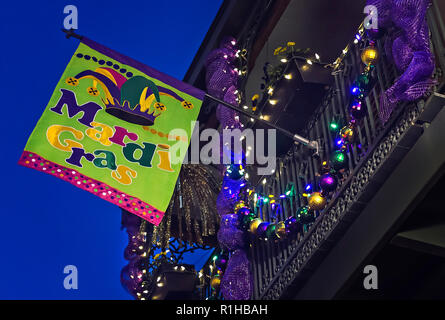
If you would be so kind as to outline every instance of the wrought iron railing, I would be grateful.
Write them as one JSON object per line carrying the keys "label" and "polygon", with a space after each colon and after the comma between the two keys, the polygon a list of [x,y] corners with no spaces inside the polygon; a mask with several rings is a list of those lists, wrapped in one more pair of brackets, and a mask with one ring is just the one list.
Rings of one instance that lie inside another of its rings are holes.
{"label": "wrought iron railing", "polygon": [[[393,84],[394,80],[399,76],[395,67],[387,58],[383,46],[384,38],[377,41],[377,47],[381,55],[376,66],[376,84],[366,99],[367,115],[357,127],[357,139],[350,147],[348,154],[348,167],[342,172],[337,189],[324,210],[316,213],[317,219],[310,225],[305,226],[304,232],[296,238],[276,242],[260,240],[252,237],[249,253],[254,281],[253,299],[270,299],[289,298],[294,296],[298,287],[324,254],[361,211],[386,178],[391,170],[415,142],[423,129],[415,123],[423,109],[426,100],[400,105],[386,123],[382,123],[378,115],[380,94]],[[261,193],[279,195],[284,193],[290,182],[295,186],[296,191],[294,197],[278,200],[282,209],[278,213],[272,213],[268,205],[263,207],[261,219],[269,222],[282,221],[295,214],[294,209],[307,204],[307,200],[303,195],[306,184],[316,182],[321,163],[335,150],[333,133],[328,130],[328,124],[336,116],[347,119],[349,100],[349,89],[352,83],[363,70],[359,47],[351,42],[349,52],[345,55],[343,67],[334,72],[334,84],[322,101],[302,134],[312,140],[316,139],[320,144],[320,154],[318,158],[308,154],[303,145],[294,146],[287,155],[277,160],[277,169],[273,176],[268,176]],[[443,70],[445,70],[445,29],[435,0],[428,13],[428,22],[431,33],[431,44],[436,60],[436,68],[434,76],[438,83],[433,90],[442,92],[444,85]],[[206,280],[203,289],[203,295],[207,296],[212,292]],[[210,262],[203,269],[209,269]],[[210,278],[208,272],[205,277]]]}
{"label": "wrought iron railing", "polygon": [[[252,239],[250,258],[254,280],[253,299],[274,299],[291,297],[298,288],[299,280],[304,280],[311,268],[311,263],[315,263],[332,244],[336,237],[336,233],[340,233],[363,208],[387,176],[390,168],[403,156],[414,141],[412,137],[403,141],[409,134],[420,135],[419,128],[410,131],[422,109],[424,102],[402,104],[387,123],[382,123],[378,115],[380,94],[386,89],[390,87],[398,76],[395,66],[388,61],[383,48],[384,39],[377,40],[377,47],[381,55],[376,68],[377,83],[366,99],[368,114],[361,122],[357,129],[358,138],[348,153],[348,166],[343,173],[333,197],[323,212],[316,212],[317,220],[311,225],[306,227],[302,236],[289,240],[275,242]],[[277,217],[272,216],[269,205],[264,207],[262,219],[266,221],[283,220],[296,213],[290,210],[307,204],[306,198],[302,196],[306,183],[315,183],[322,162],[334,149],[335,136],[328,130],[329,123],[336,114],[347,119],[349,99],[349,89],[353,81],[363,70],[358,46],[351,43],[350,48],[344,59],[344,67],[334,72],[335,83],[310,121],[304,133],[309,139],[317,139],[320,144],[320,159],[305,154],[303,146],[296,146],[284,157],[278,160],[274,177],[268,177],[264,189],[263,194],[283,194],[288,183],[293,183],[296,189],[295,196],[291,199],[280,199],[282,209]],[[431,31],[431,40],[437,66],[434,76],[439,82],[434,90],[440,90],[443,85],[443,72],[445,65],[443,30],[443,24],[435,4],[427,15]],[[292,207],[289,201],[293,201]]]}

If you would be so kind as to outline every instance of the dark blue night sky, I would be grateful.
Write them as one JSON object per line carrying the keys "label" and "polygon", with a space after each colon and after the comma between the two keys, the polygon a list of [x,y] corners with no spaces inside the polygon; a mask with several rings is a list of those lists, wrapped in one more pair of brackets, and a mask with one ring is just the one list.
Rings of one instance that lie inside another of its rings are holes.
{"label": "dark blue night sky", "polygon": [[[48,1],[3,1],[0,10],[1,40],[1,76],[0,80],[2,116],[1,180],[0,231],[1,260],[0,267],[0,299],[131,299],[130,295],[122,288],[119,280],[120,270],[127,263],[123,258],[123,251],[127,243],[126,232],[120,230],[121,213],[118,207],[58,179],[18,165],[18,160],[29,136],[47,104],[62,73],[78,44],[77,40],[66,40],[60,30],[63,24],[65,5],[76,5],[79,11],[79,28],[78,32],[102,44],[175,77],[182,79],[218,10],[223,0],[159,1],[102,1]],[[65,290],[63,286],[63,267],[71,264],[77,266],[79,273],[79,290]],[[202,263],[205,258],[199,255],[188,257],[188,263]]]}

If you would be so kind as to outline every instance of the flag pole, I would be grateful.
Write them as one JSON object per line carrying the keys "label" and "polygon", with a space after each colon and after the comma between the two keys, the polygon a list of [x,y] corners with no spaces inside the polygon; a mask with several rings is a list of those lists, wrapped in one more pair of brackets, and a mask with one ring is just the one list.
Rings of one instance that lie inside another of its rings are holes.
{"label": "flag pole", "polygon": [[[254,119],[259,122],[273,128],[282,133],[296,142],[301,143],[311,149],[315,150],[315,154],[318,154],[319,149],[319,145],[316,140],[312,140],[312,141],[297,134],[293,134],[293,133],[273,123],[264,120],[259,117],[244,110],[238,106],[233,105],[222,100],[212,96],[207,93],[206,92],[205,97],[217,103],[225,106],[237,112],[247,116]],[[67,40],[71,37],[73,37],[77,39],[82,40],[83,36],[76,34],[73,29],[68,30],[63,28],[61,29],[66,35]]]}
{"label": "flag pole", "polygon": [[79,35],[74,32],[74,29],[68,29],[70,30],[64,29],[63,28],[60,30],[66,34],[66,38],[69,39],[71,37],[73,37],[77,39],[82,40],[83,36]]}
{"label": "flag pole", "polygon": [[273,123],[264,120],[259,117],[248,112],[239,107],[226,102],[222,100],[212,96],[206,93],[205,97],[213,101],[223,105],[235,111],[245,115],[258,121],[259,122],[271,127],[282,133],[297,142],[301,143],[306,146],[317,151],[315,152],[318,153],[319,146],[317,141],[312,141],[301,136],[297,134],[293,134],[293,133]]}

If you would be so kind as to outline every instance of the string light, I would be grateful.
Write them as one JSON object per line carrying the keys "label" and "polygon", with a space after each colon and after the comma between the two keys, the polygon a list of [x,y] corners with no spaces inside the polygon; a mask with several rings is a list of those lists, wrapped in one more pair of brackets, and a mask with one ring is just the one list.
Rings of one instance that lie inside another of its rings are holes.
{"label": "string light", "polygon": [[320,60],[320,56],[316,53],[315,52],[315,56],[317,60]]}
{"label": "string light", "polygon": [[329,127],[331,131],[337,131],[340,126],[338,122],[334,120],[330,122]]}
{"label": "string light", "polygon": [[288,73],[290,74],[286,74],[284,77],[289,80],[293,79],[292,78],[292,74]]}
{"label": "string light", "polygon": [[278,101],[273,99],[272,99],[268,101],[270,102],[269,103],[272,105],[276,105]]}
{"label": "string light", "polygon": [[340,162],[343,162],[345,158],[345,157],[343,153],[340,153],[336,155],[336,159]]}
{"label": "string light", "polygon": [[280,61],[283,63],[286,63],[288,60],[286,58],[282,58]]}
{"label": "string light", "polygon": [[340,147],[343,145],[343,141],[342,138],[337,138],[335,143],[336,145],[336,146]]}
{"label": "string light", "polygon": [[309,59],[306,60],[309,65],[312,65],[313,64],[311,60]]}

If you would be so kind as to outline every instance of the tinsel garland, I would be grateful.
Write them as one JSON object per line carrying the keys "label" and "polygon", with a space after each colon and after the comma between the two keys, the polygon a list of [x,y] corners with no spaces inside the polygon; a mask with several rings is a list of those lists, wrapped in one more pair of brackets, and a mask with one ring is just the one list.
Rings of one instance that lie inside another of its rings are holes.
{"label": "tinsel garland", "polygon": [[[179,176],[177,186],[169,206],[165,214],[165,219],[161,222],[159,226],[154,228],[153,242],[158,244],[164,248],[168,248],[168,243],[172,234],[181,240],[200,245],[207,244],[213,245],[216,240],[214,240],[217,227],[219,224],[219,216],[215,207],[215,203],[221,187],[221,178],[218,171],[210,166],[186,164],[188,165],[183,165]],[[171,217],[175,217],[174,226],[171,226]],[[210,239],[211,243],[207,243]]]}
{"label": "tinsel garland", "polygon": [[[221,248],[230,251],[231,255],[221,281],[221,291],[225,300],[245,300],[250,299],[253,286],[248,258],[246,253],[247,243],[244,232],[238,228],[239,222],[237,216],[233,214],[235,201],[237,201],[243,179],[237,180],[232,180],[228,176],[224,176],[221,193],[219,194],[217,202],[217,209],[221,219],[221,223],[218,235],[218,240]],[[234,38],[230,37],[226,37],[221,42],[219,48],[211,52],[206,61],[206,84],[208,93],[233,105],[238,105],[237,86],[239,76],[235,69],[234,63],[236,58],[236,42]],[[216,115],[221,125],[221,129],[243,129],[236,112],[222,105],[218,105]],[[231,148],[227,148],[223,143],[222,134],[221,132],[221,156],[230,152]],[[228,154],[232,160],[239,155]],[[224,166],[221,171],[224,173]]]}
{"label": "tinsel garland", "polygon": [[[129,262],[121,271],[121,283],[135,298],[140,299],[144,297],[143,293],[151,285],[153,280],[145,268],[150,262],[150,251],[153,245],[163,249],[168,249],[172,235],[184,242],[195,243],[199,245],[214,244],[215,233],[219,222],[219,217],[215,207],[215,203],[220,190],[221,180],[217,171],[208,166],[196,165],[183,165],[178,180],[177,186],[169,206],[160,225],[156,227],[146,223],[136,215],[122,211],[122,227],[126,229],[129,241],[124,253],[124,258]],[[173,216],[176,220],[172,226]]]}

